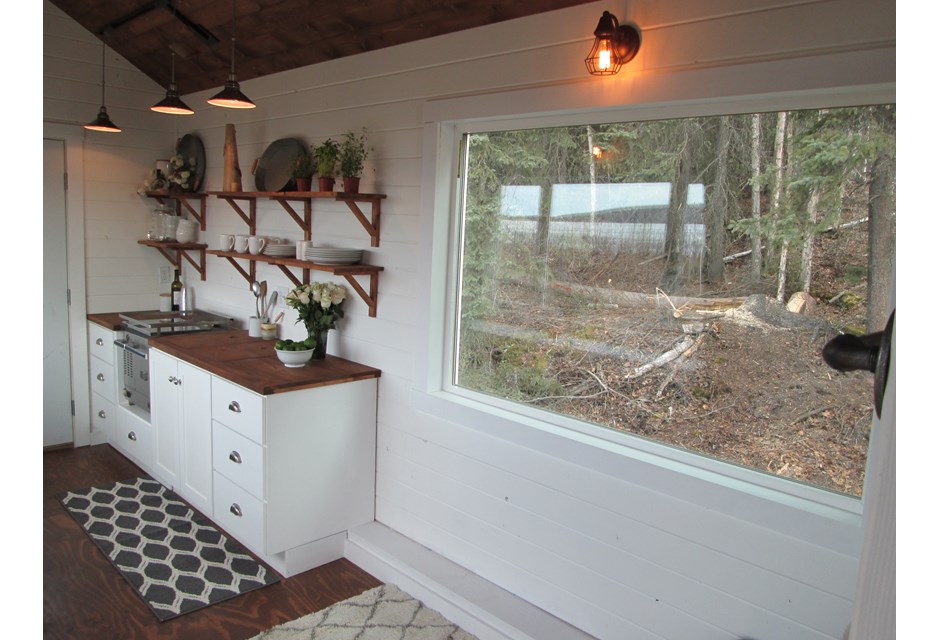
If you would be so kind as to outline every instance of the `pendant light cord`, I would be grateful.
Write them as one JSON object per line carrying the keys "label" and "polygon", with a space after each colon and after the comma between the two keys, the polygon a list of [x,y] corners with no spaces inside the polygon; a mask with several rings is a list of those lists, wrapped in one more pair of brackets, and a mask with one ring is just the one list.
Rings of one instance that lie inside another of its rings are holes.
{"label": "pendant light cord", "polygon": [[105,104],[105,52],[106,46],[104,42],[102,42],[102,72],[101,103],[103,107]]}
{"label": "pendant light cord", "polygon": [[235,77],[235,49],[236,27],[236,0],[232,0],[233,10],[233,25],[231,39],[231,74],[233,80]]}

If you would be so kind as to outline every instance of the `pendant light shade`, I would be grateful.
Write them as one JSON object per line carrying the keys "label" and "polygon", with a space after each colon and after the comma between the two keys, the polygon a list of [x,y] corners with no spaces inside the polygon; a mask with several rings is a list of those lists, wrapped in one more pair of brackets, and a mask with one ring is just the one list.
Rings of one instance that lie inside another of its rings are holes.
{"label": "pendant light shade", "polygon": [[105,105],[105,45],[102,41],[102,79],[101,83],[102,103],[97,118],[93,121],[85,125],[84,128],[90,130],[106,132],[121,132],[121,129],[114,124],[110,119],[107,113]]}
{"label": "pendant light shade", "polygon": [[233,22],[231,42],[232,55],[231,56],[231,69],[228,80],[220,92],[208,100],[208,103],[216,106],[229,108],[246,109],[256,108],[256,105],[246,96],[241,92],[239,84],[236,79],[235,68],[235,35],[236,17],[235,0],[233,0]]}
{"label": "pendant light shade", "polygon": [[195,112],[183,102],[177,89],[175,82],[175,51],[171,51],[171,80],[165,98],[151,107],[151,110],[162,113],[177,115],[191,115]]}

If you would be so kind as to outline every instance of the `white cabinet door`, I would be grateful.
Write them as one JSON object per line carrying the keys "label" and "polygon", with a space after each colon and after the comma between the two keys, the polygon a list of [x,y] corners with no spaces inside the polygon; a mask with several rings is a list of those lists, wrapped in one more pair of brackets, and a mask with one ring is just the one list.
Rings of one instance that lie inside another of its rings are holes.
{"label": "white cabinet door", "polygon": [[180,380],[179,429],[180,456],[178,493],[206,516],[213,517],[213,483],[211,397],[211,375],[207,372],[181,361],[178,364],[177,378]]}
{"label": "white cabinet door", "polygon": [[168,487],[175,488],[179,483],[180,384],[178,373],[178,360],[152,348],[149,352],[151,391],[151,423],[154,434],[154,461],[153,470],[155,478]]}

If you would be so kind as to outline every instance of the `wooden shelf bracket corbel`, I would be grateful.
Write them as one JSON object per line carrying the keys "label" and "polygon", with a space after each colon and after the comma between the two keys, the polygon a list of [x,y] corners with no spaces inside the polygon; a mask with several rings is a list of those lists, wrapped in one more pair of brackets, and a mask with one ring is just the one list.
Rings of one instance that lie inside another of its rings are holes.
{"label": "wooden shelf bracket corbel", "polygon": [[[356,195],[341,193],[336,195],[337,200],[344,202],[363,227],[369,234],[371,238],[371,247],[380,247],[380,235],[381,201],[385,196],[360,194]],[[359,206],[358,202],[371,202],[371,219],[365,214]]]}

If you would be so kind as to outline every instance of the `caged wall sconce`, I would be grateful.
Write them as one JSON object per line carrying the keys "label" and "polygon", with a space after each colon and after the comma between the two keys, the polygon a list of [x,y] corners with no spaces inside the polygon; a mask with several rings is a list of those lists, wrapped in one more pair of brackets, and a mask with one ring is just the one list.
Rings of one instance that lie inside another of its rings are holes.
{"label": "caged wall sconce", "polygon": [[620,25],[615,15],[605,10],[594,32],[595,42],[585,62],[588,71],[593,75],[615,75],[623,65],[634,58],[640,48],[640,35],[637,29],[629,25]]}

